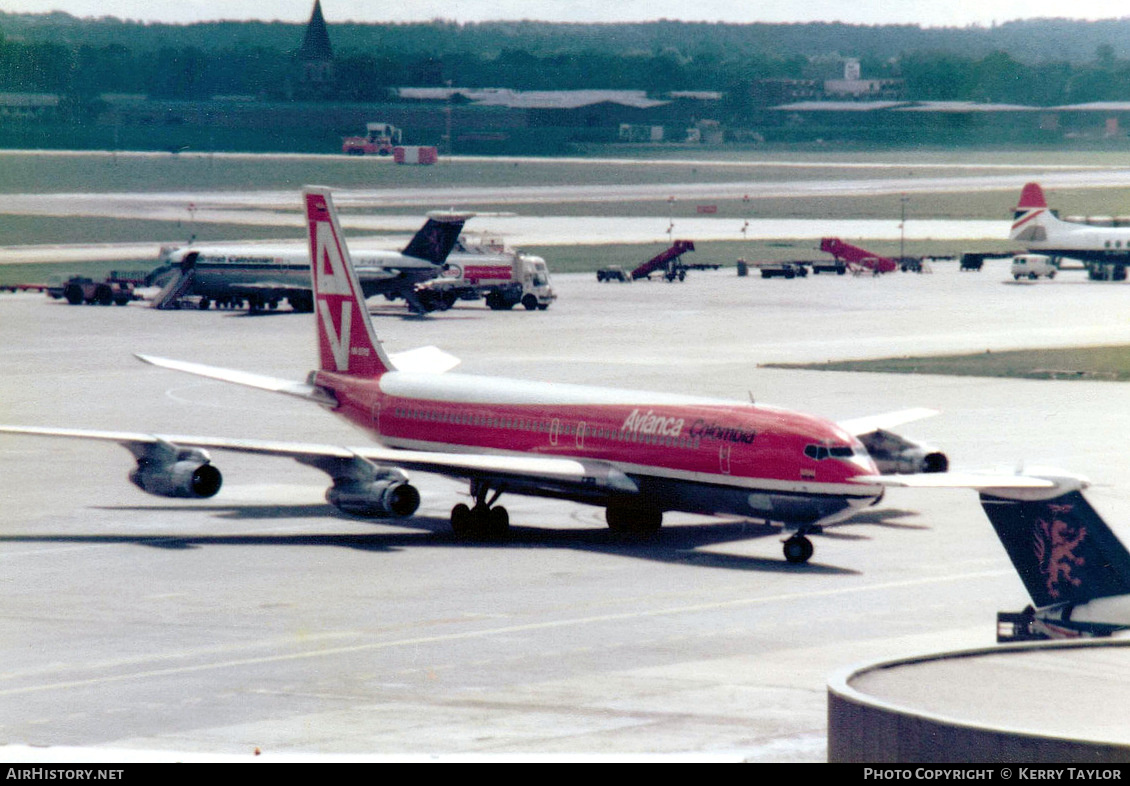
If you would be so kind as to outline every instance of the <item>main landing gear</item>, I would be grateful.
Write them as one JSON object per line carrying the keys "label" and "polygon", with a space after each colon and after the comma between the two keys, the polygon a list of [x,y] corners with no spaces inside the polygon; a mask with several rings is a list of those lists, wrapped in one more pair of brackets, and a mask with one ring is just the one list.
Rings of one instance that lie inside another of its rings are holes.
{"label": "main landing gear", "polygon": [[662,523],[662,511],[654,508],[610,505],[606,509],[606,521],[610,529],[615,533],[623,535],[653,535],[660,530]]}
{"label": "main landing gear", "polygon": [[505,507],[494,504],[503,492],[502,488],[497,489],[491,497],[487,499],[490,490],[486,483],[479,481],[472,481],[471,492],[475,499],[473,508],[461,502],[453,508],[451,514],[451,524],[453,533],[458,539],[481,540],[503,540],[509,535],[509,515]]}

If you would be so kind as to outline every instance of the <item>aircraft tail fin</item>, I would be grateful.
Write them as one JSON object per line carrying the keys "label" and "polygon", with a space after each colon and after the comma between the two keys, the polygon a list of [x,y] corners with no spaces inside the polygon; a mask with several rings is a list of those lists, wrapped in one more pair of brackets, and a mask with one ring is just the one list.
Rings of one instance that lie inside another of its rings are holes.
{"label": "aircraft tail fin", "polygon": [[1047,203],[1040,185],[1034,182],[1029,182],[1023,187],[1017,209],[1019,211],[1040,208],[1047,208]]}
{"label": "aircraft tail fin", "polygon": [[426,223],[417,232],[402,252],[406,255],[425,260],[437,265],[443,265],[456,243],[465,223],[474,214],[468,213],[444,212],[430,212]]}
{"label": "aircraft tail fin", "polygon": [[1068,603],[1077,604],[1096,598],[1130,593],[1130,554],[1105,522],[1077,489],[1060,496],[1043,500],[1007,498],[984,493],[980,495],[982,505],[1036,607]]}
{"label": "aircraft tail fin", "polygon": [[318,187],[306,187],[304,194],[311,263],[311,276],[315,309],[320,363],[320,370],[374,379],[394,367],[384,352],[375,334],[356,273],[340,227],[329,189]]}
{"label": "aircraft tail fin", "polygon": [[1057,229],[1060,221],[1048,207],[1042,188],[1036,182],[1030,182],[1023,187],[1019,201],[1014,213],[1010,234],[1010,240],[1039,244],[1047,241],[1049,232]]}

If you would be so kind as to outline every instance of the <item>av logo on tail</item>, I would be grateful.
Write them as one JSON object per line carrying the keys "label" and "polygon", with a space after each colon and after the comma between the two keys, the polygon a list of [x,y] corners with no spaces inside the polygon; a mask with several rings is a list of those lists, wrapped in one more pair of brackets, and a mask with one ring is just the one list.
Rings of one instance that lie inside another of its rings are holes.
{"label": "av logo on tail", "polygon": [[315,307],[318,314],[319,345],[323,368],[368,377],[376,376],[385,369],[377,363],[376,343],[367,316],[363,314],[365,299],[353,267],[346,262],[346,252],[342,247],[342,234],[335,215],[328,210],[326,197],[317,191],[306,194],[311,266]]}

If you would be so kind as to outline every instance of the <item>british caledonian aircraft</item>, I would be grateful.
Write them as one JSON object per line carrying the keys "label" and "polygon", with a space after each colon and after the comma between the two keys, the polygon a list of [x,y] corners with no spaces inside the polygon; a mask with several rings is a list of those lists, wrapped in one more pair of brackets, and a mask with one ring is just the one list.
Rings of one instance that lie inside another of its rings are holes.
{"label": "british caledonian aircraft", "polygon": [[388,356],[377,338],[327,189],[307,188],[305,196],[320,365],[304,383],[145,355],[138,358],[162,367],[294,396],[319,404],[376,437],[380,446],[344,447],[235,439],[2,426],[4,432],[110,440],[124,445],[138,459],[130,481],[149,493],[172,497],[210,497],[220,489],[221,475],[206,451],[212,449],[287,456],[326,472],[334,479],[326,500],[348,514],[373,517],[413,515],[421,497],[403,472],[420,471],[469,480],[473,505],[456,504],[450,522],[457,537],[500,538],[509,530],[508,512],[496,502],[503,492],[563,499],[604,507],[609,528],[619,532],[655,533],[666,511],[734,515],[781,523],[797,532],[783,543],[789,562],[807,562],[814,549],[807,535],[880,499],[885,484],[897,477],[897,485],[1050,487],[1050,481],[1028,478],[954,477],[943,454],[890,433],[886,428],[933,412],[919,409],[838,424],[809,415],[763,405],[706,398],[443,373],[459,361],[432,347]]}
{"label": "british caledonian aircraft", "polygon": [[[212,305],[246,304],[251,311],[273,308],[285,298],[296,312],[312,312],[313,308],[307,251],[299,246],[242,245],[189,246],[162,250],[162,265],[150,273],[148,279],[167,282],[153,303],[156,308],[167,308],[186,295],[198,296],[200,309]],[[386,295],[389,299],[404,298],[415,312],[422,313],[427,310],[416,295],[416,285],[439,276],[466,222],[474,214],[446,211],[429,212],[427,220],[402,251],[374,250],[354,252],[358,276],[364,296]]]}
{"label": "british caledonian aircraft", "polygon": [[1099,637],[1130,630],[1130,553],[1082,494],[1083,482],[1073,489],[1049,499],[1034,499],[1031,495],[1000,490],[981,493],[981,503],[1034,604],[1019,613],[1005,612],[998,613],[998,641]]}
{"label": "british caledonian aircraft", "polygon": [[1048,207],[1042,188],[1032,181],[1023,187],[1010,231],[1010,239],[1024,244],[1029,251],[1051,257],[1065,257],[1082,261],[1092,280],[1124,280],[1130,267],[1130,220],[1107,218],[1083,218],[1063,220]]}

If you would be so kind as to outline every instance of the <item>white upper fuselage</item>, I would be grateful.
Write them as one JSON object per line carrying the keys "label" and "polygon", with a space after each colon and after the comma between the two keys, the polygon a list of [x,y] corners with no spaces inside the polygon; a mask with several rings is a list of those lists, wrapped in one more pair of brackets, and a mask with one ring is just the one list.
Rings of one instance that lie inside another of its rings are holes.
{"label": "white upper fuselage", "polygon": [[1130,256],[1130,228],[1098,226],[1060,220],[1048,207],[1018,208],[1010,234],[1010,239],[1024,244],[1029,251],[1054,256],[1066,256],[1071,258],[1101,260]]}

